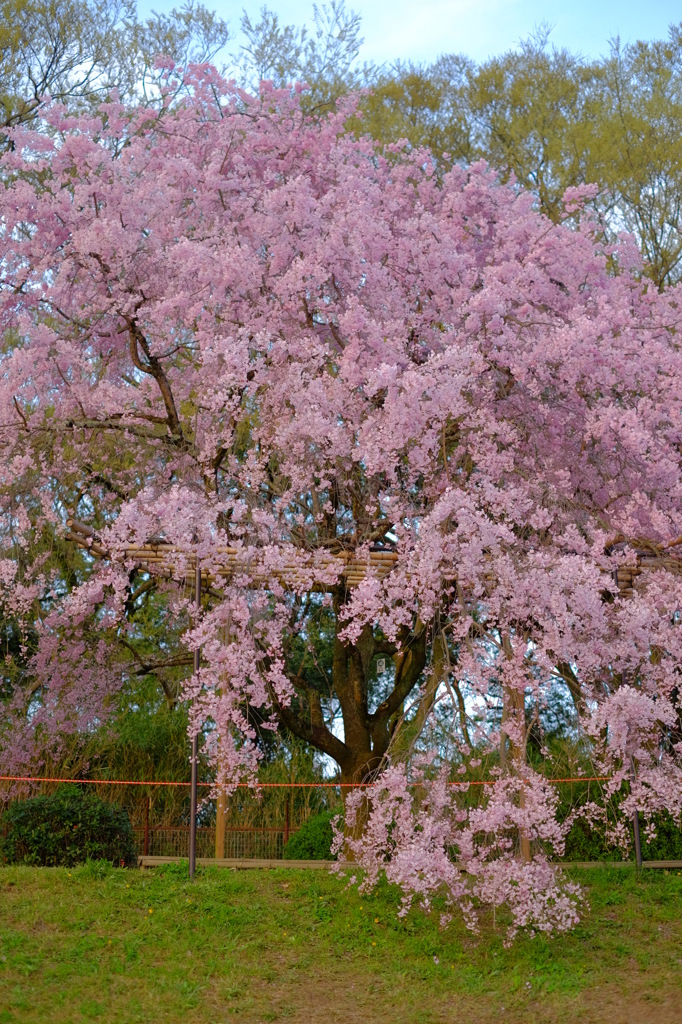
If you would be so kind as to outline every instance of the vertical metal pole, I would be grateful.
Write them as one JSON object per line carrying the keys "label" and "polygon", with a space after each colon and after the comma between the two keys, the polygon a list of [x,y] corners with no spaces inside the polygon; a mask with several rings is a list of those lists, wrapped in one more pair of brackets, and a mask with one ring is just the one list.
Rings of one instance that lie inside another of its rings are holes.
{"label": "vertical metal pole", "polygon": [[[642,869],[642,854],[638,810],[635,808],[633,816],[634,843],[635,851],[636,867],[638,871]],[[631,756],[630,760],[631,778],[634,784],[636,777],[634,759]]]}
{"label": "vertical metal pole", "polygon": [[[191,782],[190,805],[189,850],[189,878],[193,879],[195,874],[196,854],[197,795],[198,785],[198,735],[195,734],[192,740],[191,751]],[[201,573],[199,560],[197,555],[195,570],[195,603],[197,611],[197,624],[201,607]],[[200,663],[200,651],[198,647],[194,650],[194,674],[198,674]]]}

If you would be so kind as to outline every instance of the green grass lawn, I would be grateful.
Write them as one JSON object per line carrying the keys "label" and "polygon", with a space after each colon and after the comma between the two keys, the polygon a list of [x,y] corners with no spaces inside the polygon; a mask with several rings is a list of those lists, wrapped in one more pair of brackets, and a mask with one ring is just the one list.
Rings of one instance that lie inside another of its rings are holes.
{"label": "green grass lawn", "polygon": [[574,871],[588,891],[591,909],[575,932],[552,940],[519,938],[510,950],[503,947],[504,931],[488,922],[477,939],[455,920],[442,932],[435,921],[414,910],[403,922],[396,919],[397,893],[387,888],[366,898],[323,871],[252,871],[202,870],[192,884],[177,866],[143,871],[107,869],[95,864],[73,869],[0,868],[0,1024],[58,1024],[97,1020],[110,1024],[219,1024],[232,1020],[247,1024],[281,1020],[297,1024],[434,1024],[438,1022],[478,1024],[582,1022],[592,1024],[682,1024],[682,872],[646,871],[639,880],[630,869]]}

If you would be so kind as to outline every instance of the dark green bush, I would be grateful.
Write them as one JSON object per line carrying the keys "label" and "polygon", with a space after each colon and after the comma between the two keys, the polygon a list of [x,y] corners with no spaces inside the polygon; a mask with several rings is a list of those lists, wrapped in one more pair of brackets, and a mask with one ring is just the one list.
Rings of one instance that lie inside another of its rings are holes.
{"label": "dark green bush", "polygon": [[[622,850],[607,845],[602,828],[592,828],[582,819],[578,819],[573,825],[567,837],[566,844],[565,859],[571,861],[623,860]],[[668,814],[656,815],[655,821],[657,834],[650,842],[646,841],[644,820],[640,819],[640,828],[643,860],[682,860],[682,831]],[[631,850],[630,859],[635,856]],[[630,829],[632,840],[632,825]]]}
{"label": "dark green bush", "polygon": [[339,811],[327,811],[312,817],[294,834],[290,837],[284,848],[283,855],[284,859],[301,860],[326,860],[335,859],[330,852],[333,836],[331,821],[338,815]]}
{"label": "dark green bush", "polygon": [[75,786],[63,787],[52,796],[39,796],[12,804],[0,818],[0,859],[10,863],[22,863],[44,866],[70,866],[90,860],[104,860],[116,866],[129,866],[136,863],[136,851],[131,823],[127,811],[119,807],[105,802],[93,795],[83,793]]}
{"label": "dark green bush", "polygon": [[643,824],[641,825],[642,835],[642,850],[644,859],[657,860],[682,860],[682,829],[675,822],[669,814],[665,813],[656,817],[655,821],[657,833],[655,838],[648,843],[645,838]]}
{"label": "dark green bush", "polygon": [[602,829],[592,827],[583,819],[578,819],[572,826],[566,838],[565,859],[569,861],[618,861],[623,859],[622,851],[609,846],[606,842]]}

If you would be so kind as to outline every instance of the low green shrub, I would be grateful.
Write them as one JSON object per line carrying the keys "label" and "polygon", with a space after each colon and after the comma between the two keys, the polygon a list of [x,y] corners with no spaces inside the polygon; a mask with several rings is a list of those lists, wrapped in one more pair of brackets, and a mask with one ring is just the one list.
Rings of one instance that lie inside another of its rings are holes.
{"label": "low green shrub", "polygon": [[623,859],[623,854],[621,850],[608,845],[605,839],[603,829],[592,827],[583,819],[578,818],[573,824],[566,838],[565,854],[563,859],[570,861],[592,862],[597,861],[619,861]]}
{"label": "low green shrub", "polygon": [[[607,844],[602,828],[590,827],[584,819],[578,819],[572,826],[566,840],[565,859],[571,861],[618,861],[624,859],[623,851]],[[640,819],[640,830],[642,846],[642,856],[644,860],[682,860],[682,830],[666,812],[655,817],[656,835],[650,842],[646,840],[644,819]],[[631,851],[629,860],[635,856]],[[630,826],[631,837],[632,841],[632,826]]]}
{"label": "low green shrub", "polygon": [[326,860],[337,859],[330,854],[333,835],[331,821],[338,816],[339,811],[326,811],[312,817],[295,833],[290,837],[284,848],[283,855],[284,859],[299,860]]}
{"label": "low green shrub", "polygon": [[643,858],[651,860],[682,860],[682,830],[668,813],[663,813],[655,818],[656,836],[648,843],[645,838],[643,822],[641,825]]}
{"label": "low green shrub", "polygon": [[66,786],[50,796],[41,796],[13,803],[0,818],[0,859],[8,863],[21,863],[43,866],[71,866],[90,860],[103,860],[117,866],[129,866],[136,863],[136,851],[131,823],[127,811],[82,791],[75,786]]}

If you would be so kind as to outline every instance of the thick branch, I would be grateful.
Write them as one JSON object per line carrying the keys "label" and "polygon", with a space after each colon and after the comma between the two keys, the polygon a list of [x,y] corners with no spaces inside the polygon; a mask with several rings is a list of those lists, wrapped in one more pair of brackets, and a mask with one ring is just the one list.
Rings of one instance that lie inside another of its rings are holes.
{"label": "thick branch", "polygon": [[[185,441],[184,435],[170,384],[159,358],[152,355],[147,341],[134,318],[128,321],[130,340],[130,352],[132,360],[137,369],[153,377],[157,383],[166,409],[166,422],[173,437],[178,441]],[[140,357],[140,349],[144,353],[145,359],[144,364]]]}
{"label": "thick branch", "polygon": [[568,662],[559,662],[556,667],[556,673],[563,681],[566,685],[571,695],[576,711],[580,717],[586,710],[586,705],[584,695],[579,681],[575,673]]}
{"label": "thick branch", "polygon": [[149,674],[163,668],[180,667],[189,666],[193,664],[193,656],[189,655],[179,655],[175,657],[156,662],[147,662],[139,653],[131,643],[121,636],[119,639],[122,644],[132,655],[139,667],[135,672],[136,676],[141,676]]}
{"label": "thick branch", "polygon": [[419,632],[408,647],[395,658],[396,666],[396,673],[394,689],[369,717],[369,721],[373,726],[386,723],[401,706],[415,685],[421,674],[426,663],[426,631],[423,626],[418,626]]}
{"label": "thick branch", "polygon": [[128,423],[117,419],[107,419],[87,418],[75,419],[71,418],[64,421],[66,428],[117,430],[133,434],[137,436],[159,441],[164,439],[152,429],[137,425]]}
{"label": "thick branch", "polygon": [[430,670],[418,704],[415,716],[407,722],[403,717],[402,726],[393,733],[391,745],[404,757],[408,756],[420,735],[429,716],[435,704],[439,686],[447,672],[446,641],[442,631],[438,631],[434,638],[433,645],[433,658]]}
{"label": "thick branch", "polygon": [[[351,752],[345,743],[331,733],[324,723],[320,708],[319,718],[313,710],[314,704],[309,702],[311,709],[311,716],[308,721],[296,713],[292,707],[283,705],[278,699],[273,689],[269,687],[271,701],[280,720],[293,734],[330,756],[341,766],[349,762],[351,758]],[[311,688],[306,687],[306,692]]]}

